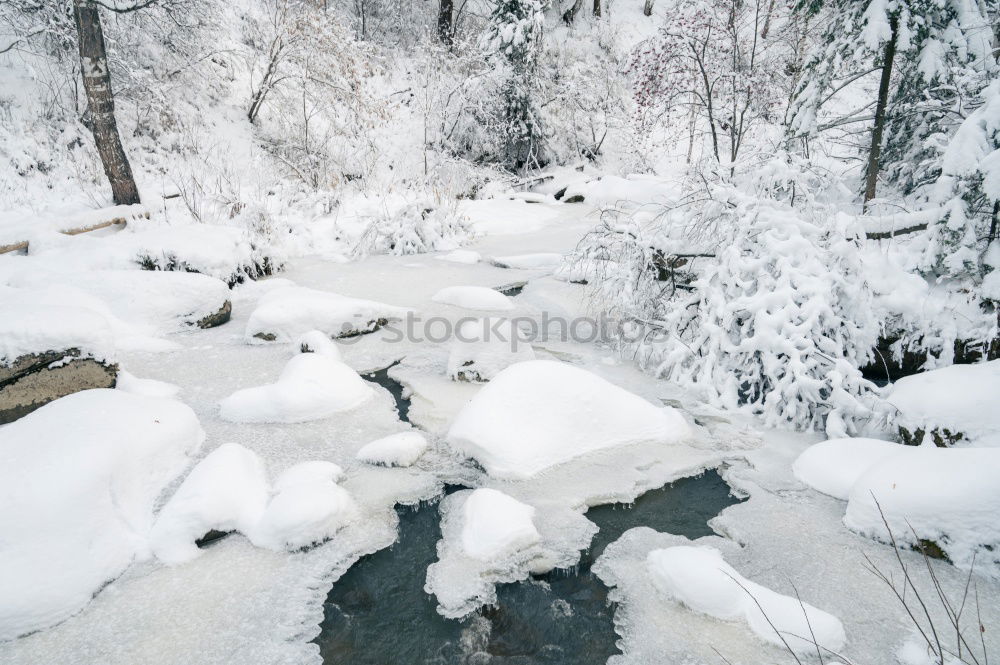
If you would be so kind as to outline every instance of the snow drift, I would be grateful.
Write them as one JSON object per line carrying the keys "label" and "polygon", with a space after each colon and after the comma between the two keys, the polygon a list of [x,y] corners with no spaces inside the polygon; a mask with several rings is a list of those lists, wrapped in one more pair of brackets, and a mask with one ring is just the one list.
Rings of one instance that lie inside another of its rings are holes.
{"label": "snow drift", "polygon": [[678,443],[689,437],[692,431],[681,415],[670,407],[660,408],[586,370],[555,361],[535,360],[515,364],[502,371],[463,408],[448,431],[447,440],[455,450],[479,461],[490,475],[498,478],[521,479],[529,478],[550,467],[600,449],[646,442]]}

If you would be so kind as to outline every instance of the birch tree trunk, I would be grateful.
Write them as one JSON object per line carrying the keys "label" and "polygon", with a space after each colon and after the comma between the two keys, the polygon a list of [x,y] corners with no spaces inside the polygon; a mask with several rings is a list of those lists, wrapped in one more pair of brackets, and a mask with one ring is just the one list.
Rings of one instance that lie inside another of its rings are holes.
{"label": "birch tree trunk", "polygon": [[110,183],[115,204],[119,205],[138,204],[140,199],[129,162],[121,143],[114,112],[114,101],[102,28],[97,5],[91,0],[74,0],[74,15],[77,31],[83,84],[89,106],[91,129],[107,177]]}

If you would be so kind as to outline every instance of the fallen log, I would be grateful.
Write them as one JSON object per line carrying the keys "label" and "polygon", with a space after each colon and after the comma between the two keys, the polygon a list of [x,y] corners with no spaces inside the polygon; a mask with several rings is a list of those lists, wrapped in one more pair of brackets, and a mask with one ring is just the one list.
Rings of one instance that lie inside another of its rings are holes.
{"label": "fallen log", "polygon": [[[110,219],[95,221],[73,222],[71,221],[67,224],[76,224],[68,227],[54,229],[60,234],[74,236],[95,231],[113,226],[125,226],[131,220],[149,218],[149,212],[138,206],[133,207],[139,208],[134,213],[116,216]],[[17,251],[27,251],[30,243],[25,240],[6,244],[0,244],[0,254]]]}

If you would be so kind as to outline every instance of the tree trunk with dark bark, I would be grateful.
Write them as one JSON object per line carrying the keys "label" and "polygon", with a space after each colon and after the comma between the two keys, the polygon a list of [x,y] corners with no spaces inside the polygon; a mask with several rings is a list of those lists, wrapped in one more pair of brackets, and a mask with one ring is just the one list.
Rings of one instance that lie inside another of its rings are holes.
{"label": "tree trunk with dark bark", "polygon": [[119,205],[138,204],[140,199],[129,162],[121,143],[114,112],[114,101],[101,22],[97,5],[91,0],[74,0],[74,16],[77,29],[83,84],[89,106],[91,130],[108,179],[111,185],[114,202]]}
{"label": "tree trunk with dark bark", "polygon": [[453,42],[454,31],[453,20],[453,0],[439,0],[438,25],[437,23],[438,36],[441,43],[450,47]]}
{"label": "tree trunk with dark bark", "polygon": [[602,13],[601,0],[593,0],[593,15],[596,17],[601,17]]}
{"label": "tree trunk with dark bark", "polygon": [[865,208],[875,196],[880,163],[880,156],[893,63],[896,51],[898,36],[898,18],[893,14],[889,20],[891,32],[890,38],[885,47],[873,129],[871,146],[867,162],[866,184],[863,204]]}
{"label": "tree trunk with dark bark", "polygon": [[645,0],[643,14],[648,17],[652,15],[654,3],[653,0]]}

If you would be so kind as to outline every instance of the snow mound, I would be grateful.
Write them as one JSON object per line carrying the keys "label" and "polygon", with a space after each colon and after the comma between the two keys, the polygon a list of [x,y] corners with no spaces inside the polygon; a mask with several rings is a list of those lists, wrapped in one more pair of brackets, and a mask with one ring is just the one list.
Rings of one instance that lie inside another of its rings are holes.
{"label": "snow mound", "polygon": [[81,357],[90,357],[99,360],[112,360],[115,355],[114,337],[106,319],[99,314],[87,308],[65,305],[30,304],[23,302],[12,302],[4,297],[12,290],[0,288],[0,365],[8,365],[21,356],[46,352],[78,349]]}
{"label": "snow mound", "polygon": [[293,486],[323,481],[338,482],[344,478],[344,470],[338,465],[328,461],[311,461],[296,464],[282,472],[274,481],[273,488],[276,492]]}
{"label": "snow mound", "polygon": [[225,532],[236,531],[246,534],[253,533],[268,502],[269,490],[264,464],[255,453],[236,443],[227,443],[218,447],[194,467],[174,494],[160,512],[150,535],[150,543],[154,554],[163,562],[173,564],[182,563],[196,558],[201,552],[194,542],[212,530]]}
{"label": "snow mound", "polygon": [[755,634],[767,642],[779,645],[787,644],[794,652],[803,654],[816,653],[816,647],[811,636],[815,634],[815,643],[835,652],[844,646],[846,635],[839,619],[795,598],[783,595],[746,579],[727,563],[717,549],[704,546],[678,546],[650,551],[646,561],[653,585],[663,594],[694,611],[727,621],[743,620]]}
{"label": "snow mound", "polygon": [[346,337],[371,332],[391,321],[404,317],[408,310],[378,302],[347,297],[335,293],[302,287],[295,286],[274,289],[264,294],[247,322],[245,338],[248,343],[260,343],[264,341],[290,342],[306,332],[318,330],[330,337]]}
{"label": "snow mound", "polygon": [[220,402],[220,417],[231,422],[266,422],[295,423],[326,418],[336,413],[353,409],[368,400],[375,392],[353,369],[331,356],[317,353],[302,353],[290,359],[275,383],[239,390]]}
{"label": "snow mound", "polygon": [[317,330],[313,330],[298,337],[293,346],[301,353],[315,353],[328,356],[341,361],[341,354],[338,347],[327,335],[322,332]]}
{"label": "snow mound", "polygon": [[453,381],[489,381],[505,368],[515,363],[535,359],[535,354],[530,344],[510,320],[501,318],[485,318],[476,320],[466,320],[461,322],[456,332],[447,363],[447,374]]}
{"label": "snow mound", "polygon": [[509,268],[520,269],[555,269],[562,263],[564,256],[559,253],[535,253],[519,255],[494,257],[494,262],[500,266]]}
{"label": "snow mound", "polygon": [[153,521],[153,506],[164,487],[180,474],[205,437],[193,410],[177,401],[139,396],[115,389],[87,390],[57,400],[0,429],[0,530],[4,542],[0,548],[0,641],[53,625],[83,608],[107,582],[119,576],[145,549],[145,539]]}
{"label": "snow mound", "polygon": [[852,488],[858,479],[870,468],[888,457],[907,452],[902,445],[888,441],[865,438],[843,438],[829,440],[811,446],[796,459],[792,467],[795,477],[820,492],[845,501],[849,498]]}
{"label": "snow mound", "polygon": [[473,491],[466,500],[463,509],[463,526],[461,534],[462,549],[468,556],[485,561],[497,559],[508,555],[512,552],[524,549],[539,542],[540,536],[533,522],[535,511],[533,507],[520,502],[504,493],[490,488],[481,488]]}
{"label": "snow mound", "polygon": [[163,333],[194,325],[220,312],[230,297],[230,290],[224,281],[202,274],[183,272],[131,270],[90,270],[83,272],[59,272],[51,270],[41,270],[36,267],[20,272],[7,281],[13,287],[34,289],[54,287],[77,290],[102,301],[115,316],[133,325],[148,325]]}
{"label": "snow mound", "polygon": [[358,452],[356,456],[359,460],[370,464],[387,466],[404,467],[411,466],[427,449],[428,443],[425,437],[418,432],[408,431],[391,435],[371,442],[363,446]]}
{"label": "snow mound", "polygon": [[434,257],[437,259],[451,262],[470,265],[480,262],[482,258],[479,253],[471,250],[455,250],[450,253]]}
{"label": "snow mound", "polygon": [[255,545],[279,551],[284,550],[293,551],[324,542],[333,536],[338,530],[357,517],[358,513],[355,503],[347,491],[334,482],[341,472],[335,464],[325,468],[320,467],[324,462],[307,462],[287,469],[279,478],[275,485],[276,493],[267,505],[255,529],[249,535]]}
{"label": "snow mound", "polygon": [[227,443],[214,450],[194,468],[161,511],[151,534],[150,541],[154,554],[164,563],[177,564],[189,561],[201,555],[196,541],[210,531],[237,531],[245,536],[256,546],[279,551],[293,551],[323,542],[357,515],[357,509],[349,493],[335,483],[344,474],[337,464],[321,461],[304,462],[286,469],[275,481],[272,494],[264,464],[256,453],[238,444]]}
{"label": "snow mound", "polygon": [[510,310],[514,308],[513,302],[505,295],[490,288],[474,286],[452,286],[440,290],[431,298],[434,302],[451,305],[467,309],[480,310]]}
{"label": "snow mound", "polygon": [[954,365],[902,378],[892,385],[886,397],[887,401],[899,410],[897,422],[913,432],[918,429],[931,430],[946,429],[955,434],[964,434],[967,439],[979,445],[1000,445],[1000,412],[996,410],[997,397],[1000,393],[1000,359],[988,362],[966,365]]}
{"label": "snow mound", "polygon": [[693,435],[691,428],[677,411],[668,407],[656,407],[637,396],[583,369],[555,361],[535,360],[515,364],[505,369],[472,398],[457,416],[447,434],[447,440],[455,450],[480,462],[492,477],[514,479],[525,479],[553,466],[601,449],[647,442],[679,443]]}
{"label": "snow mound", "polygon": [[1000,482],[1000,448],[942,448],[927,445],[907,448],[905,454],[893,456],[874,465],[855,483],[851,491],[844,521],[850,529],[884,542],[889,540],[882,514],[898,543],[915,546],[917,539],[934,542],[957,566],[970,567],[975,551],[985,548],[991,552],[987,558],[981,550],[976,564],[977,568],[993,566],[992,574],[996,574],[996,552],[1000,550]]}
{"label": "snow mound", "polygon": [[120,370],[117,377],[115,388],[129,393],[151,397],[169,398],[176,396],[180,389],[178,386],[165,382],[149,379],[139,378],[124,370]]}

